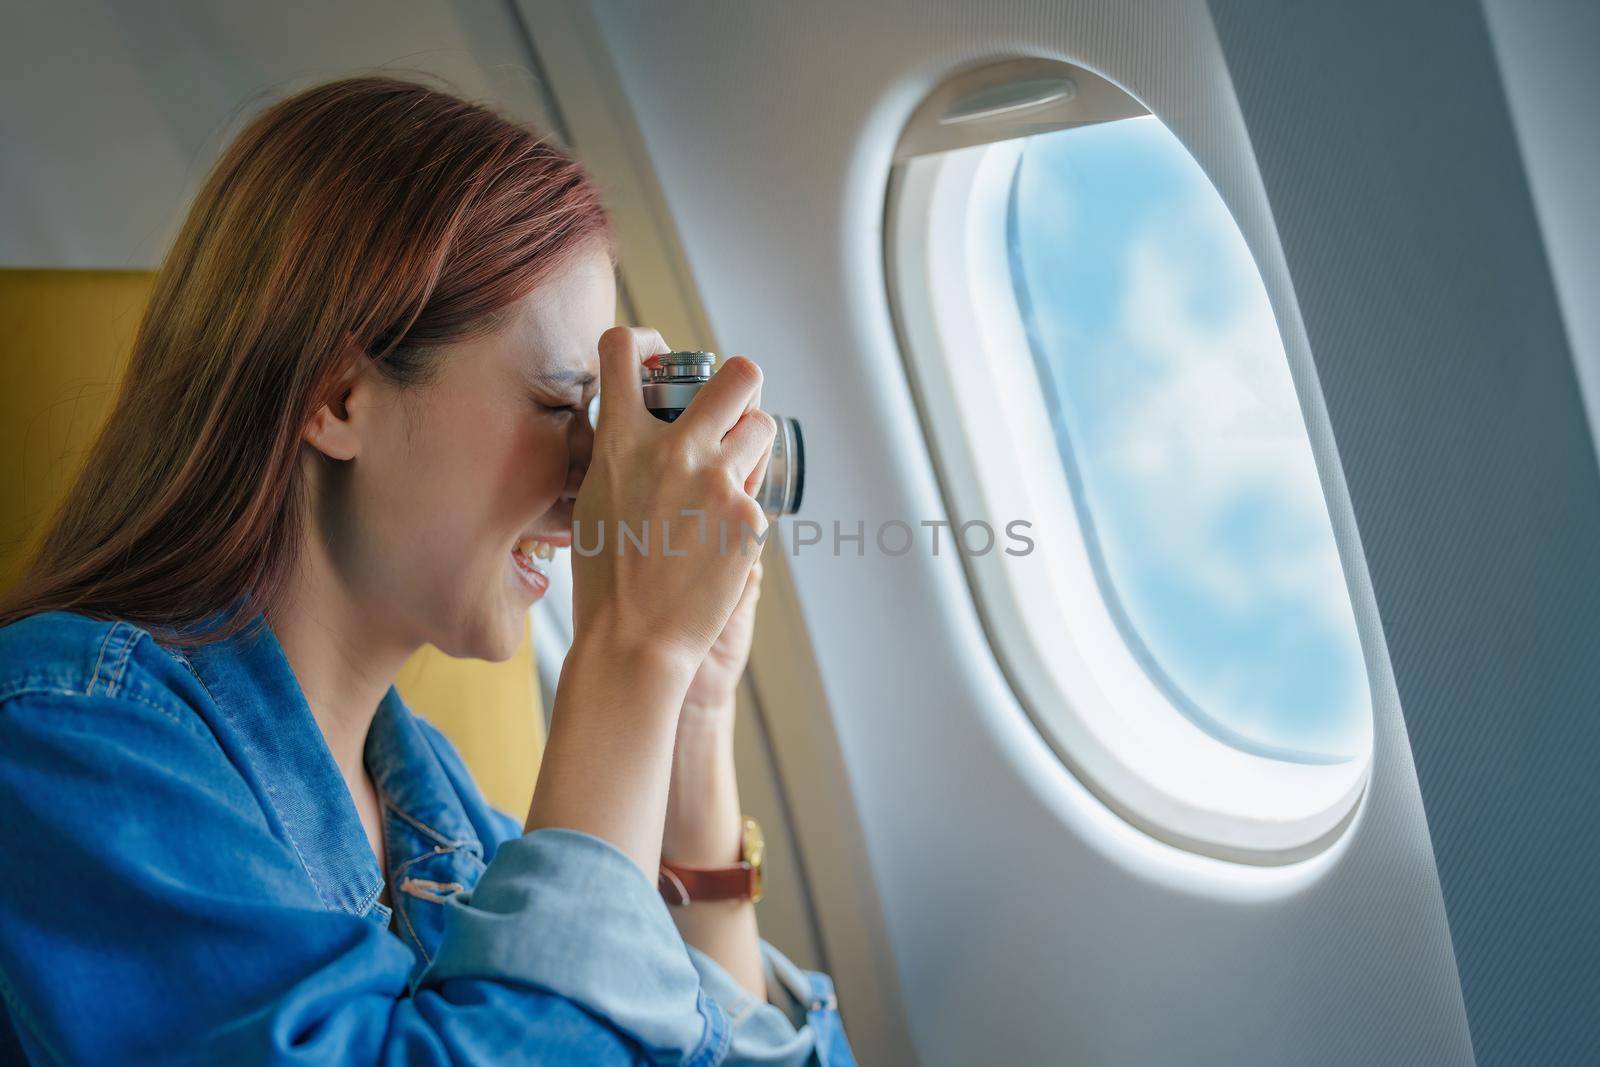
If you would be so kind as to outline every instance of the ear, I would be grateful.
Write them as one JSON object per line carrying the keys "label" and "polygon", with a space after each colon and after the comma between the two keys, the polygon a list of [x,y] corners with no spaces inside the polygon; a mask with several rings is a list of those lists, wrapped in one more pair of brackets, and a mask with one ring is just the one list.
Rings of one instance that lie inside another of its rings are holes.
{"label": "ear", "polygon": [[356,458],[361,452],[364,433],[367,429],[368,394],[374,387],[371,375],[372,359],[358,350],[329,400],[318,408],[308,421],[303,433],[303,440],[330,459],[345,461]]}

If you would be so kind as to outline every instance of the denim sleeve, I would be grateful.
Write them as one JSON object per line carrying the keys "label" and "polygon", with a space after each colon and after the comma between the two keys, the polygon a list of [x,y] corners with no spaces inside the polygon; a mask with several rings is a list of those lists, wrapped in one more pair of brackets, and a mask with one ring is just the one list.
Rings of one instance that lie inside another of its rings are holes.
{"label": "denim sleeve", "polygon": [[734,1027],[727,1063],[805,1067],[856,1067],[840,1021],[831,980],[824,974],[802,970],[764,939],[760,945],[768,992],[768,1001],[761,1001],[742,986],[709,955],[690,945],[689,953],[705,990],[724,1009]]}
{"label": "denim sleeve", "polygon": [[0,995],[30,1059],[61,1064],[519,1064],[714,1064],[725,1061],[733,1035],[726,1012],[709,996],[655,890],[621,853],[595,838],[566,831],[539,831],[503,845],[468,901],[455,901],[438,957],[413,988],[407,981],[415,958],[402,941],[372,918],[326,909],[291,845],[275,834],[262,807],[197,715],[171,698],[128,689],[115,696],[30,691],[0,702],[0,843],[10,862],[0,884]]}
{"label": "denim sleeve", "polygon": [[[757,1000],[709,956],[692,946],[685,946],[704,991],[731,1022],[732,1029],[724,1063],[732,1065],[780,1064],[825,1067],[854,1067],[854,1061],[841,1024],[830,979],[824,974],[803,971],[764,940],[761,946],[770,1002]],[[450,740],[430,724],[418,719],[471,813],[484,812],[480,822],[489,833],[484,842],[491,855],[522,837],[522,821],[487,804]],[[570,856],[545,855],[551,863],[581,863],[586,856],[598,865],[615,867],[613,877],[631,882],[644,882],[634,864],[609,844],[574,832],[560,831],[572,852]],[[565,896],[587,892],[579,878],[563,877],[541,885],[546,898],[542,905],[556,911],[570,910],[581,903]],[[598,975],[581,994],[586,1003],[603,1007],[628,983],[611,975]],[[470,898],[479,910],[491,906],[482,880]],[[649,910],[669,915],[654,886],[648,887]],[[563,979],[577,983],[577,971]]]}

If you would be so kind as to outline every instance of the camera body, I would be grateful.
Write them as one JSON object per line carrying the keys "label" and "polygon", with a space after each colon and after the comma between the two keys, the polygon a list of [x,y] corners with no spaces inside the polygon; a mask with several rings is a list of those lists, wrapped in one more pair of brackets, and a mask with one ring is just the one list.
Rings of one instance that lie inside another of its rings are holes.
{"label": "camera body", "polygon": [[[715,371],[716,354],[702,351],[670,352],[656,357],[653,365],[643,368],[642,386],[646,406],[657,419],[674,422]],[[804,488],[804,452],[803,439],[798,420],[774,414],[777,430],[764,479],[755,497],[762,510],[774,515],[793,515],[799,510]]]}

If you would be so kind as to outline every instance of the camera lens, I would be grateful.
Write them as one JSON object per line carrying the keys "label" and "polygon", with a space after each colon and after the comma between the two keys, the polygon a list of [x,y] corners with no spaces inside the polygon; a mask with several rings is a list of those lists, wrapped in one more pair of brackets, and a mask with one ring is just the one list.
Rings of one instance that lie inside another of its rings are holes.
{"label": "camera lens", "polygon": [[764,479],[756,494],[757,501],[764,511],[778,515],[791,515],[797,513],[801,505],[804,487],[804,456],[803,439],[798,419],[773,414],[777,430]]}
{"label": "camera lens", "polygon": [[[714,372],[715,353],[701,351],[667,353],[656,357],[655,366],[645,367],[642,381],[645,404],[655,417],[667,422],[675,421]],[[799,423],[796,419],[774,414],[777,430],[764,479],[754,497],[763,510],[773,515],[793,515],[799,510],[804,488],[804,445]]]}

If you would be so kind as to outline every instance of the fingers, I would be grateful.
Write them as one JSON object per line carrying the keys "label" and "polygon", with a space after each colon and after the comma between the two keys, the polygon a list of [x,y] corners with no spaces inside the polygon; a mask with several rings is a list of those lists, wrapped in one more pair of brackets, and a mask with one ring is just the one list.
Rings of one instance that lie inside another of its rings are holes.
{"label": "fingers", "polygon": [[762,381],[761,371],[755,363],[743,356],[734,356],[727,359],[697,394],[677,421],[679,425],[689,427],[691,431],[714,434],[716,439],[721,439],[734,428],[746,411],[756,406]]}
{"label": "fingers", "polygon": [[750,611],[759,597],[762,577],[762,562],[758,555],[747,574],[745,585],[734,613]]}
{"label": "fingers", "polygon": [[[745,493],[756,498],[766,477],[772,454],[772,443],[770,443],[762,454],[755,467],[746,478],[744,484]],[[774,416],[774,425],[776,430],[776,420]]]}
{"label": "fingers", "polygon": [[[724,451],[739,482],[753,495],[754,491],[750,486],[759,469],[764,472],[765,463],[770,455],[776,429],[775,418],[760,409],[752,408],[744,412],[722,441]],[[755,487],[759,488],[759,479],[755,479]]]}
{"label": "fingers", "polygon": [[640,366],[642,360],[651,355],[669,352],[669,348],[656,330],[643,327],[618,327],[605,330],[599,340],[599,360],[601,373],[599,425],[605,425],[609,415],[613,419],[629,419],[646,414],[643,404]]}

